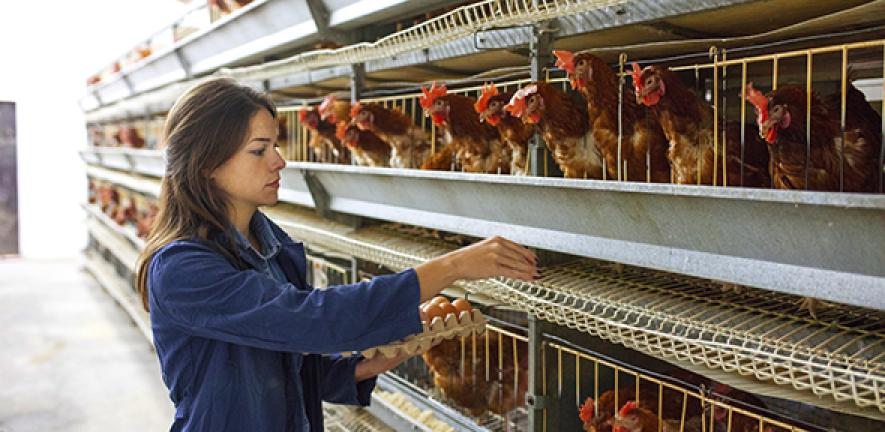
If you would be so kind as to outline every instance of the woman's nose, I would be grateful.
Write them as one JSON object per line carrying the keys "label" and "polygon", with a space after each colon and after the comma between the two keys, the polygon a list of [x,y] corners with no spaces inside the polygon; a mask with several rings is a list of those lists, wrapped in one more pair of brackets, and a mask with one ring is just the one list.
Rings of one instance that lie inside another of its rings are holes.
{"label": "woman's nose", "polygon": [[281,155],[279,151],[275,151],[271,153],[273,154],[273,159],[271,167],[272,171],[278,171],[286,166],[286,162]]}

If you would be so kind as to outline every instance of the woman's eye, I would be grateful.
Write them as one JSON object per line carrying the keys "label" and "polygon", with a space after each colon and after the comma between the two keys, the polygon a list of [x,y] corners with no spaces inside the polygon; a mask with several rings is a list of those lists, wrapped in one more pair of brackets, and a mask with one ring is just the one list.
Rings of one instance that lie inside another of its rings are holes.
{"label": "woman's eye", "polygon": [[265,151],[264,149],[260,149],[256,150],[253,150],[249,152],[257,156],[263,156]]}

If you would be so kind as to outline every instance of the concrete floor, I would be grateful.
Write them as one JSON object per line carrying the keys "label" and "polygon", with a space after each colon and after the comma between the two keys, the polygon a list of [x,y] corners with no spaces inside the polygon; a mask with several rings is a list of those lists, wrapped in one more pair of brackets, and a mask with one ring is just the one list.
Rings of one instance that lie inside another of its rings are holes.
{"label": "concrete floor", "polygon": [[123,311],[81,267],[79,259],[44,261],[0,258],[0,432],[55,431],[168,431],[173,410],[162,381],[156,356],[149,344]]}

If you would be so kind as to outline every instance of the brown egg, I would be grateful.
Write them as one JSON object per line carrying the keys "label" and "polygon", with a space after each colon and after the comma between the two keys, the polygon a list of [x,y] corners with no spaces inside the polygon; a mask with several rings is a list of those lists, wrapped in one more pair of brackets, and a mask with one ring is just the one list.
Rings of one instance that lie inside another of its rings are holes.
{"label": "brown egg", "polygon": [[419,316],[421,321],[426,322],[428,321],[428,316],[427,305],[423,305],[419,306]]}
{"label": "brown egg", "polygon": [[426,321],[429,323],[434,320],[432,318],[439,316],[443,316],[443,310],[438,306],[433,304],[429,304],[423,307],[426,318],[427,317]]}
{"label": "brown egg", "polygon": [[452,305],[456,310],[456,315],[460,317],[461,313],[466,311],[469,314],[472,308],[468,301],[464,299],[459,299],[453,300]]}
{"label": "brown egg", "polygon": [[[428,322],[432,320],[433,316],[438,316],[438,311],[437,313],[438,306],[429,303],[425,303],[422,307],[421,309],[423,310]],[[436,315],[433,314],[436,313]]]}
{"label": "brown egg", "polygon": [[440,315],[444,320],[450,313],[456,315],[457,311],[454,306],[450,303],[446,302],[441,304],[436,307],[441,311]]}
{"label": "brown egg", "polygon": [[441,296],[437,296],[430,300],[430,304],[437,305],[435,304],[449,303],[448,299],[445,297]]}

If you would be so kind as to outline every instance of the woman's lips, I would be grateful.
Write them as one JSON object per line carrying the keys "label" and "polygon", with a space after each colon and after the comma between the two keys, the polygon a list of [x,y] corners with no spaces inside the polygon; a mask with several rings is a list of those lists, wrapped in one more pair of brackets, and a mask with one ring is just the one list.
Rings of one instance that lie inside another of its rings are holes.
{"label": "woman's lips", "polygon": [[281,187],[280,186],[280,180],[278,179],[273,182],[266,184],[266,187],[277,188]]}

